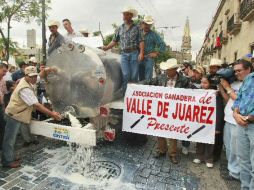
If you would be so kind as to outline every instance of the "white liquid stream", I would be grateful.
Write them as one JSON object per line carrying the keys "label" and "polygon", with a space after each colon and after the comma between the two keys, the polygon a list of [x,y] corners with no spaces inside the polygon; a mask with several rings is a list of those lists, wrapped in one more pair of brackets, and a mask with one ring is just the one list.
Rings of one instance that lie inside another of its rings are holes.
{"label": "white liquid stream", "polygon": [[[77,186],[90,187],[101,189],[117,190],[121,189],[122,190],[134,190],[135,188],[133,184],[129,184],[121,182],[121,176],[117,179],[103,180],[97,181],[89,176],[88,173],[91,166],[92,162],[93,147],[89,147],[87,146],[69,143],[69,148],[64,147],[52,150],[46,149],[45,150],[46,153],[53,155],[53,157],[47,160],[47,164],[50,169],[50,173],[49,176],[52,177],[63,178],[77,185]],[[69,113],[66,113],[70,120],[72,127],[82,127],[82,126],[78,119]],[[107,172],[105,169],[101,169],[97,172],[103,177]],[[74,190],[78,187],[73,187]],[[123,169],[122,172],[123,174]]]}

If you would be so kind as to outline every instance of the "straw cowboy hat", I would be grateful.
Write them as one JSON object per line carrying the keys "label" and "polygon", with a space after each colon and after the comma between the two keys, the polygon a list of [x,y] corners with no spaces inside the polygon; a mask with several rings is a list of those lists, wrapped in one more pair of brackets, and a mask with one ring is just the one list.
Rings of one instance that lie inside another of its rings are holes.
{"label": "straw cowboy hat", "polygon": [[60,23],[58,21],[54,21],[52,20],[48,22],[48,27],[53,26],[57,26],[59,29]]}
{"label": "straw cowboy hat", "polygon": [[124,8],[122,12],[123,13],[127,12],[132,14],[134,16],[132,17],[137,17],[138,13],[137,10],[136,10],[130,6],[125,8]]}
{"label": "straw cowboy hat", "polygon": [[174,58],[170,58],[172,59],[168,59],[166,62],[162,62],[160,65],[160,69],[162,70],[166,70],[176,68],[180,67],[179,66],[177,63],[177,60]]}
{"label": "straw cowboy hat", "polygon": [[222,60],[218,59],[212,58],[210,62],[210,65],[208,66],[216,66],[221,67],[223,63]]}
{"label": "straw cowboy hat", "polygon": [[205,74],[205,71],[203,67],[201,66],[198,66],[192,70],[195,70],[199,73],[203,75]]}
{"label": "straw cowboy hat", "polygon": [[143,20],[143,22],[149,25],[155,24],[154,23],[154,18],[153,20],[152,16],[148,15],[146,15]]}
{"label": "straw cowboy hat", "polygon": [[87,28],[83,28],[78,31],[81,33],[88,33],[89,35],[89,32]]}

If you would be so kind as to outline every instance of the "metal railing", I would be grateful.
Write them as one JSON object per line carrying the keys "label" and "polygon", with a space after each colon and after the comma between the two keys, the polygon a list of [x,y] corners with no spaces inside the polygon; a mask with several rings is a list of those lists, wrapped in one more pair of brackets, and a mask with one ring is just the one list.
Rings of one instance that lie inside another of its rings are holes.
{"label": "metal railing", "polygon": [[254,10],[254,0],[243,0],[240,6],[240,18],[243,19],[252,11]]}
{"label": "metal railing", "polygon": [[229,33],[236,29],[239,29],[239,25],[241,24],[240,20],[239,13],[234,13],[233,15],[229,20],[227,24],[227,30]]}

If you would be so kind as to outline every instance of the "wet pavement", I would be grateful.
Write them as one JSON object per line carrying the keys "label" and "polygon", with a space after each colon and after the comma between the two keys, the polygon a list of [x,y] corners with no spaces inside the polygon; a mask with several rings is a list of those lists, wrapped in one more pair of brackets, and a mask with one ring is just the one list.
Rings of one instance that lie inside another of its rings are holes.
{"label": "wet pavement", "polygon": [[[107,189],[111,190],[118,189],[127,190],[127,189],[150,190],[154,189],[159,190],[195,190],[200,189],[204,190],[217,189],[240,189],[239,182],[234,182],[224,181],[220,176],[220,170],[226,170],[226,164],[224,160],[215,164],[213,169],[206,168],[205,164],[195,165],[192,161],[194,157],[194,143],[191,147],[191,153],[188,155],[179,154],[178,156],[180,163],[176,165],[170,163],[168,156],[164,158],[154,159],[153,154],[156,149],[156,137],[149,137],[147,142],[130,142],[129,135],[118,131],[115,142],[100,142],[94,148],[85,178],[80,178],[81,175],[72,177],[61,176],[56,165],[61,166],[67,165],[67,160],[71,158],[70,150],[66,143],[42,137],[39,137],[40,145],[32,145],[26,148],[22,148],[22,140],[19,136],[16,148],[16,152],[23,158],[22,167],[17,169],[9,169],[0,167],[0,189],[22,190],[27,189],[41,190],[70,189],[98,190]],[[70,166],[68,169],[73,171],[75,167]],[[55,168],[55,175],[52,174],[52,168]],[[76,165],[83,165],[77,162]],[[82,180],[85,180],[83,184]]]}

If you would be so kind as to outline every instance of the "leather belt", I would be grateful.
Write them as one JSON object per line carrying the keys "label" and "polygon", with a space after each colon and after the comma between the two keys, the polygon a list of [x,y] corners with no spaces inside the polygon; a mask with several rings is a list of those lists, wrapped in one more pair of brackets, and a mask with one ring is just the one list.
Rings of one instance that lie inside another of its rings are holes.
{"label": "leather belt", "polygon": [[123,51],[121,52],[128,53],[138,50],[138,48],[129,48],[127,49],[120,50]]}

